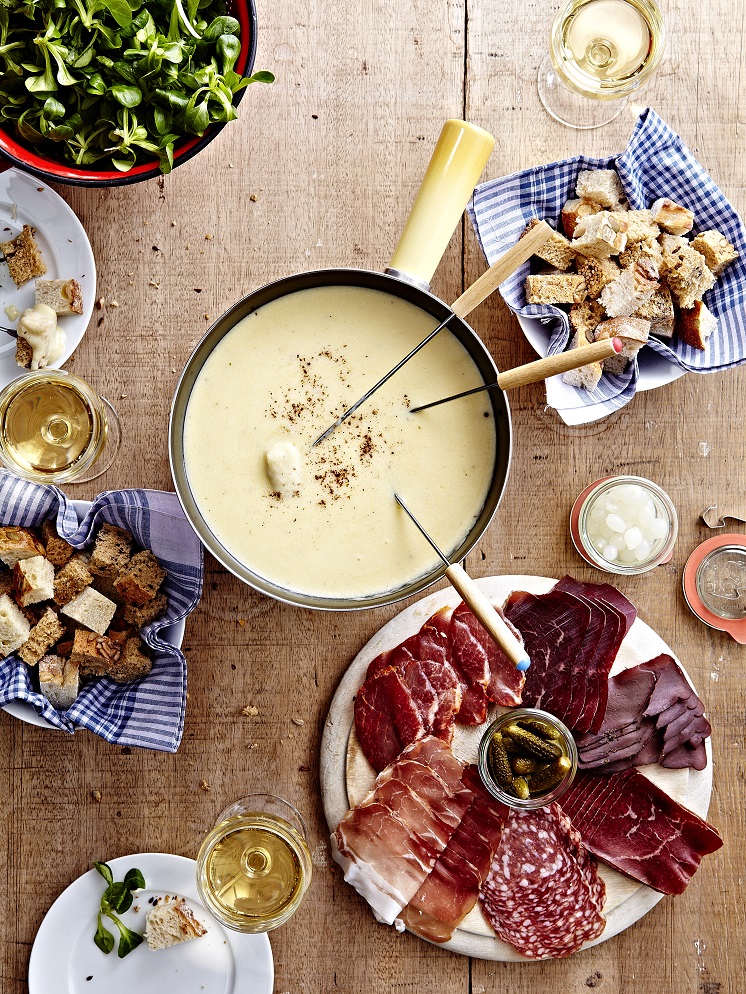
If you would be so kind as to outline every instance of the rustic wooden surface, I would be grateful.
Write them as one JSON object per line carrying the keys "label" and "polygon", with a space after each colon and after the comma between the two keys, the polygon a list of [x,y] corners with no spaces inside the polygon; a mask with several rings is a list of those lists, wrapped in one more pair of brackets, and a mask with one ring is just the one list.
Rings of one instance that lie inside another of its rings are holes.
{"label": "rustic wooden surface", "polygon": [[[746,512],[743,415],[746,370],[687,378],[638,397],[616,417],[584,431],[568,431],[546,410],[540,385],[521,389],[511,395],[516,450],[504,500],[488,533],[467,564],[475,576],[515,571],[598,579],[572,549],[566,521],[573,498],[591,480],[610,473],[641,473],[664,485],[678,508],[681,529],[672,562],[648,575],[618,581],[647,621],[679,652],[712,717],[716,780],[709,818],[725,838],[725,849],[707,859],[683,897],[665,899],[635,927],[590,951],[551,964],[507,965],[465,960],[377,924],[329,860],[318,783],[319,741],[328,705],[348,661],[397,607],[347,616],[296,611],[255,594],[207,558],[203,600],[186,625],[189,697],[183,743],[176,756],[112,747],[85,731],[71,738],[0,715],[0,816],[4,861],[0,874],[0,988],[4,994],[25,992],[29,951],[41,919],[58,894],[95,860],[146,850],[193,855],[220,808],[240,794],[270,788],[294,801],[309,819],[315,874],[309,897],[292,922],[272,935],[278,993],[345,992],[568,994],[594,989],[609,994],[742,994],[744,981],[744,649],[694,620],[681,597],[681,570],[691,550],[708,535],[698,516],[711,503]],[[276,71],[276,85],[250,89],[240,116],[204,153],[163,180],[112,190],[60,189],[90,234],[98,268],[100,296],[121,305],[96,311],[87,335],[68,366],[94,383],[120,409],[124,439],[119,458],[99,484],[69,488],[72,496],[91,498],[99,490],[133,485],[170,489],[166,436],[170,397],[183,364],[208,323],[239,296],[274,278],[302,270],[339,265],[382,269],[394,245],[444,118],[463,115],[499,136],[487,177],[580,152],[607,154],[622,149],[633,124],[631,114],[597,132],[575,133],[552,122],[539,105],[534,79],[555,6],[534,0],[431,3],[260,3],[257,67]],[[739,69],[746,36],[742,9],[732,0],[665,2],[670,41],[666,60],[644,98],[676,129],[742,213],[746,210],[746,162],[741,131],[746,91]],[[503,369],[534,357],[515,320],[495,298],[471,318]],[[434,291],[451,301],[485,269],[474,235],[467,225],[454,238],[434,281]],[[249,703],[259,710],[253,718],[240,713]]]}

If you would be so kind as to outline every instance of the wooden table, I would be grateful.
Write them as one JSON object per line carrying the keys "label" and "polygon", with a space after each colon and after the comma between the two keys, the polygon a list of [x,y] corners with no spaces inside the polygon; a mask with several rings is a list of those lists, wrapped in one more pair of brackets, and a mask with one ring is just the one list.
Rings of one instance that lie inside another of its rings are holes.
{"label": "wooden table", "polygon": [[[701,625],[684,605],[680,576],[688,554],[709,534],[698,515],[713,502],[746,513],[743,412],[746,370],[685,377],[664,389],[640,395],[618,415],[584,431],[568,432],[545,406],[542,386],[522,388],[511,396],[516,448],[507,490],[493,524],[466,564],[474,576],[521,572],[599,580],[573,550],[566,525],[571,502],[588,481],[609,473],[639,473],[662,484],[679,508],[680,532],[672,562],[647,575],[617,581],[645,619],[680,655],[712,716],[715,781],[709,818],[725,838],[724,849],[707,859],[683,896],[664,899],[636,926],[596,948],[561,961],[523,965],[470,961],[379,925],[330,861],[318,779],[319,743],[325,716],[339,678],[360,647],[399,607],[345,616],[294,610],[254,593],[207,558],[203,600],[186,625],[189,695],[183,744],[175,756],[112,746],[84,731],[70,738],[0,715],[0,815],[4,862],[0,875],[1,991],[10,994],[25,991],[29,952],[41,919],[58,894],[95,860],[146,850],[193,855],[220,808],[239,795],[267,787],[295,801],[309,819],[315,874],[309,897],[292,922],[272,935],[277,992],[549,992],[740,994],[744,988],[744,651],[727,636]],[[180,371],[199,336],[228,304],[267,281],[301,270],[341,265],[381,269],[388,261],[444,118],[465,116],[499,137],[486,177],[585,151],[602,155],[622,149],[634,123],[629,115],[596,132],[577,133],[555,124],[540,107],[534,81],[555,5],[537,2],[427,3],[259,3],[258,68],[272,68],[276,85],[250,88],[240,116],[205,152],[164,179],[114,190],[59,190],[80,216],[94,247],[102,305],[68,367],[87,378],[117,404],[125,436],[117,462],[97,484],[69,488],[71,496],[91,498],[100,489],[136,486],[171,489],[166,442],[169,403]],[[670,36],[667,59],[644,98],[677,130],[742,214],[746,212],[746,167],[742,134],[746,87],[740,71],[745,22],[734,0],[668,0],[664,5]],[[496,296],[476,311],[471,320],[503,369],[534,357],[514,318]],[[486,268],[471,228],[465,222],[438,269],[433,291],[451,301]]]}

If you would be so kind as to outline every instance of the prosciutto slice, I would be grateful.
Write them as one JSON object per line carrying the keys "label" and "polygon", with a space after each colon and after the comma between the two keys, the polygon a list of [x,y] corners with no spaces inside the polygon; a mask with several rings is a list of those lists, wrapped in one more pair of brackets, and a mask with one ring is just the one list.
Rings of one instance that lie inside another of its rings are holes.
{"label": "prosciutto slice", "polygon": [[441,943],[449,940],[454,931],[477,902],[481,887],[487,875],[500,842],[504,825],[511,810],[491,797],[482,785],[476,766],[471,765],[464,771],[463,782],[473,793],[472,801],[460,824],[436,862],[431,872],[400,916],[402,923],[412,932],[432,942]]}
{"label": "prosciutto slice", "polygon": [[607,775],[579,770],[573,783],[561,801],[562,808],[579,832],[585,846],[608,865],[664,894],[678,894],[683,892],[704,856],[718,850],[723,843],[716,830],[692,812],[682,807],[636,770],[628,769]]}
{"label": "prosciutto slice", "polygon": [[575,952],[586,942],[598,937],[606,926],[602,912],[606,889],[570,820],[556,803],[536,810],[511,811],[489,875],[482,889],[480,900],[485,915],[499,937],[514,946],[522,955],[532,959],[565,957]]}

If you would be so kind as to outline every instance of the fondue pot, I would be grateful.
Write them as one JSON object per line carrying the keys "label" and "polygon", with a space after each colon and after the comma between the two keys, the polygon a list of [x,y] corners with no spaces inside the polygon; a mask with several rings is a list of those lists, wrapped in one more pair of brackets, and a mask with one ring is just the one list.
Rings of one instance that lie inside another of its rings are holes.
{"label": "fondue pot", "polygon": [[[294,591],[264,578],[241,561],[218,538],[194,498],[186,469],[184,440],[187,409],[194,384],[214,349],[241,319],[278,298],[312,288],[345,286],[384,292],[408,302],[432,317],[434,326],[450,316],[448,328],[469,355],[485,384],[495,383],[498,373],[491,355],[472,328],[429,290],[429,282],[495,143],[487,132],[461,121],[448,121],[445,125],[396,250],[385,273],[348,268],[313,271],[286,277],[261,287],[234,304],[208,330],[188,360],[178,384],[172,404],[169,429],[169,454],[175,488],[187,517],[207,550],[227,569],[255,589],[281,601],[303,607],[327,610],[351,610],[386,605],[421,591],[445,575],[444,564],[400,587],[362,598],[324,597]],[[499,504],[508,474],[511,454],[511,425],[508,401],[500,389],[486,391],[483,402],[491,408],[496,432],[496,451],[488,494],[476,521],[464,523],[463,539],[450,556],[452,562],[463,559],[485,532]],[[250,373],[247,369],[247,389],[250,389]],[[402,356],[392,355],[392,365]]]}

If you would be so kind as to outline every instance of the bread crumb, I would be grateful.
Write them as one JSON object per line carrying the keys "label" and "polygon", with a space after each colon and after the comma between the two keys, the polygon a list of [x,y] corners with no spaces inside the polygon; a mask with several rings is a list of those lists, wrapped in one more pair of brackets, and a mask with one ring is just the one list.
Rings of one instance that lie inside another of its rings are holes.
{"label": "bread crumb", "polygon": [[295,725],[300,727],[304,726],[305,723],[303,719],[295,716],[291,718],[291,720]]}
{"label": "bread crumb", "polygon": [[255,194],[251,194],[249,198],[251,202],[257,202],[258,198]]}
{"label": "bread crumb", "polygon": [[247,622],[246,619],[238,619],[238,622],[237,622],[241,627],[245,626]]}
{"label": "bread crumb", "polygon": [[92,799],[100,804],[102,797],[101,791],[97,789],[93,789],[91,792]]}
{"label": "bread crumb", "polygon": [[157,288],[161,287],[160,286],[160,282],[152,279],[150,279],[148,285]]}
{"label": "bread crumb", "polygon": [[259,712],[257,707],[251,705],[247,705],[242,709],[241,714],[245,716],[257,716]]}
{"label": "bread crumb", "polygon": [[259,743],[257,742],[255,742],[250,745],[250,750],[258,749],[259,747]]}
{"label": "bread crumb", "polygon": [[201,790],[207,792],[211,790],[211,785],[204,779],[199,782],[199,786]]}

